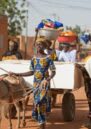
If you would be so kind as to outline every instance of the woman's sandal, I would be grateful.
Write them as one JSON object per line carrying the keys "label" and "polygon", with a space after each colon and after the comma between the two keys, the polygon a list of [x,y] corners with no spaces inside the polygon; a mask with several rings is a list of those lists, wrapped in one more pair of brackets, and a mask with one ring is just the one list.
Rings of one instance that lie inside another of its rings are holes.
{"label": "woman's sandal", "polygon": [[39,129],[45,129],[45,123],[43,123],[39,125]]}

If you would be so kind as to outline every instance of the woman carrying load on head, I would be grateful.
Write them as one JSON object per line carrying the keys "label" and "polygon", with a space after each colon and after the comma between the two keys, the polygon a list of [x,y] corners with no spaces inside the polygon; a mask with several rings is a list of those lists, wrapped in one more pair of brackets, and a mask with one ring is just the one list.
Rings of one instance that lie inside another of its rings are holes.
{"label": "woman carrying load on head", "polygon": [[[32,113],[32,117],[37,120],[39,124],[41,129],[44,129],[45,127],[46,117],[48,112],[49,113],[51,110],[51,104],[50,87],[50,83],[49,83],[52,78],[54,77],[55,73],[55,67],[53,62],[50,56],[51,55],[46,55],[44,52],[44,45],[46,44],[46,40],[40,38],[36,40],[36,44],[35,44],[37,52],[32,59],[30,65],[30,71],[25,73],[13,73],[11,74],[16,74],[18,76],[29,76],[34,75],[33,91],[34,97],[34,104]],[[50,76],[48,70],[49,68],[51,72]]]}

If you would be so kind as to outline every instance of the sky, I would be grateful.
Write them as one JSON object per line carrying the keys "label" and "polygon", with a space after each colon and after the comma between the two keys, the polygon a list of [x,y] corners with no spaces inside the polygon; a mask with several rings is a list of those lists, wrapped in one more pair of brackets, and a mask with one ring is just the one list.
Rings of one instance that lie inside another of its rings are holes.
{"label": "sky", "polygon": [[22,34],[24,35],[33,36],[35,35],[35,29],[39,23],[40,23],[42,19],[46,19],[49,18],[53,20],[58,20],[58,21],[63,23],[64,25],[64,29],[66,25],[67,26],[72,26],[74,27],[75,25],[79,25],[82,29],[89,30],[87,29],[91,30],[91,0],[27,0],[27,3],[25,3],[29,6],[27,6],[28,10],[28,17],[27,24],[27,28],[24,29]]}

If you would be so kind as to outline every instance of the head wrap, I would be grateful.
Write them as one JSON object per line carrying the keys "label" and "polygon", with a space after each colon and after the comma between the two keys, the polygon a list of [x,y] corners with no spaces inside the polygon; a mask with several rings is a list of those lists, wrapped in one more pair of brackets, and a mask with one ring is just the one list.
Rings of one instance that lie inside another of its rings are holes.
{"label": "head wrap", "polygon": [[36,44],[40,43],[40,44],[45,42],[45,37],[37,37]]}
{"label": "head wrap", "polygon": [[11,40],[9,42],[9,46],[13,46],[13,48],[14,46],[13,51],[17,51],[19,46],[18,42]]}
{"label": "head wrap", "polygon": [[9,42],[10,47],[12,45],[14,45],[14,43],[11,39]]}
{"label": "head wrap", "polygon": [[38,37],[35,44],[42,44],[44,47],[45,49],[46,47],[47,46],[45,37],[41,36],[43,37]]}

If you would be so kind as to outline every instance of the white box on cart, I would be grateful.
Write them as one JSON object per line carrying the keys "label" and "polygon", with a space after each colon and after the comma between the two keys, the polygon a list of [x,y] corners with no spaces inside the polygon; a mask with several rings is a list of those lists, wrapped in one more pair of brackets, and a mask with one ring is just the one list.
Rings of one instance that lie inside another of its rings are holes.
{"label": "white box on cart", "polygon": [[[55,77],[51,80],[51,88],[54,89],[73,89],[80,88],[83,84],[83,80],[82,73],[80,69],[76,67],[74,63],[66,63],[54,62],[56,67],[56,73]],[[0,67],[8,71],[17,72],[15,73],[20,73],[29,71],[29,69],[30,61],[28,60],[9,60],[7,61],[0,61]],[[29,77],[24,77],[24,78],[28,83],[33,85],[33,77],[35,76],[27,76]],[[6,72],[0,69],[0,75],[5,74]]]}

